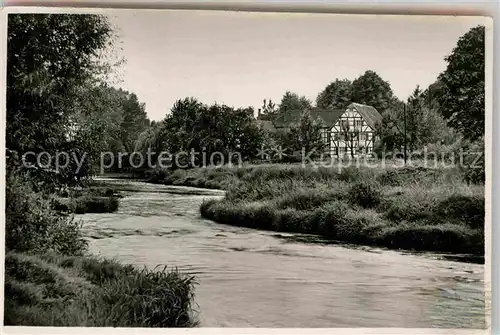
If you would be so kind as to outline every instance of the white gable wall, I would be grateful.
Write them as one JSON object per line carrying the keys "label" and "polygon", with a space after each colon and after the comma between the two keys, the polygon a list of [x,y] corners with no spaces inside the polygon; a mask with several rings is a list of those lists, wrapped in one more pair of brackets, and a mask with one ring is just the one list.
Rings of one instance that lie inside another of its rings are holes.
{"label": "white gable wall", "polygon": [[[350,156],[353,152],[356,157],[358,153],[365,154],[369,154],[373,151],[374,137],[375,136],[374,131],[366,122],[358,111],[354,108],[349,108],[344,112],[331,129],[330,154],[336,156],[346,154]],[[357,135],[352,138],[350,134]]]}

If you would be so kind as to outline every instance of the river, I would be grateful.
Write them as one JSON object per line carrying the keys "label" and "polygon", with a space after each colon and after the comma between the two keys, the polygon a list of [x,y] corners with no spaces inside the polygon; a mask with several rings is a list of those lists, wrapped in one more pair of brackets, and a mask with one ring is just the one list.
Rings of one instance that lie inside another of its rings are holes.
{"label": "river", "polygon": [[198,278],[195,301],[198,305],[200,326],[207,327],[356,327],[485,328],[484,265],[438,259],[430,254],[416,255],[373,248],[354,248],[337,245],[327,245],[298,242],[288,238],[294,234],[280,234],[218,224],[200,217],[199,206],[204,199],[223,196],[221,191],[148,184],[136,181],[106,180],[124,191],[119,210],[114,213],[77,215],[84,223],[85,234],[89,239],[91,252],[128,263],[153,268],[158,265],[175,267]]}

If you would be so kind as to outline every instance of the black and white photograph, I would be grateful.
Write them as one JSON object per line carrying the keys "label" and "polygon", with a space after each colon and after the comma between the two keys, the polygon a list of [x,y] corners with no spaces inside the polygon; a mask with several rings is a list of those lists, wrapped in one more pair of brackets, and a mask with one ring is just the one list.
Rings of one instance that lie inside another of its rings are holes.
{"label": "black and white photograph", "polygon": [[485,79],[493,20],[482,16],[378,15],[192,10],[115,9],[56,9],[37,12],[11,12],[6,16],[6,106],[2,117],[5,163],[5,245],[3,317],[5,326],[187,328],[398,328],[484,330],[489,327],[491,294],[488,290],[488,185],[490,162],[484,146],[489,136],[487,100],[491,98],[491,84]]}

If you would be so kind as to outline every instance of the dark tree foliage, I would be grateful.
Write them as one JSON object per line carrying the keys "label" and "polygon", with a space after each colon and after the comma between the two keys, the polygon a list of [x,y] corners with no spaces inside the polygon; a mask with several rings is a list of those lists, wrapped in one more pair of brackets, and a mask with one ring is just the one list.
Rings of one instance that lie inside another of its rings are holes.
{"label": "dark tree foliage", "polygon": [[288,91],[283,95],[283,96],[279,106],[279,113],[284,113],[288,111],[300,110],[303,111],[309,110],[313,107],[311,101],[304,96],[299,96],[298,94]]}
{"label": "dark tree foliage", "polygon": [[95,58],[100,50],[106,47],[111,34],[111,29],[104,17],[93,15],[40,14],[10,14],[8,19],[7,76],[7,147],[14,150],[46,149],[56,147],[63,137],[67,119],[73,109],[72,102],[80,86],[95,74],[96,68]]}
{"label": "dark tree foliage", "polygon": [[143,132],[149,125],[149,120],[145,108],[145,104],[139,102],[138,98],[135,94],[120,90],[121,96],[121,108],[123,113],[123,117],[120,129],[120,140],[124,147],[128,152],[132,152],[134,150],[135,142],[141,132]]}
{"label": "dark tree foliage", "polygon": [[341,80],[337,79],[328,85],[327,85],[323,91],[317,96],[316,103],[317,107],[324,108],[340,109],[344,108],[349,105],[352,101],[352,81],[346,79]]}
{"label": "dark tree foliage", "polygon": [[305,111],[302,115],[298,124],[292,127],[288,136],[288,143],[294,151],[300,151],[301,153],[303,149],[306,154],[310,154],[311,157],[315,157],[323,152],[324,147],[324,143],[321,137],[322,129],[322,123],[313,119],[308,111]]}
{"label": "dark tree foliage", "polygon": [[265,120],[269,121],[274,119],[278,114],[278,108],[274,102],[270,99],[269,100],[265,99],[264,98],[262,107],[259,111],[259,114],[257,118],[260,120]]}
{"label": "dark tree foliage", "polygon": [[210,106],[204,104],[193,98],[185,98],[176,102],[162,124],[158,136],[162,137],[160,141],[151,139],[147,141],[155,143],[163,143],[163,150],[167,150],[173,155],[193,150],[196,154],[194,161],[189,157],[181,165],[188,166],[206,164],[212,164],[228,163],[230,159],[239,158],[246,160],[255,154],[263,140],[263,134],[254,117],[254,110],[250,108],[236,108],[217,104]]}
{"label": "dark tree foliage", "polygon": [[448,64],[446,70],[440,75],[438,79],[441,84],[441,93],[438,98],[440,110],[444,117],[448,119],[449,125],[462,133],[466,139],[474,139],[481,137],[484,133],[485,101],[485,26],[478,26],[473,28],[459,39],[456,46],[450,55],[445,58]]}
{"label": "dark tree foliage", "polygon": [[67,151],[71,149],[79,155],[84,151],[89,149],[87,143],[80,147],[73,146],[82,143],[82,138],[69,143],[68,136],[74,129],[74,115],[79,106],[74,103],[83,95],[82,90],[98,80],[99,76],[105,73],[106,68],[99,60],[100,53],[112,43],[112,31],[106,17],[98,15],[40,14],[10,14],[8,18],[7,57],[7,122],[6,145],[9,150],[22,154],[31,151],[38,153],[44,151],[52,154],[56,151]]}
{"label": "dark tree foliage", "polygon": [[353,102],[374,106],[381,114],[390,108],[394,100],[393,93],[390,84],[382,79],[376,72],[369,70],[352,82],[352,94],[351,98]]}

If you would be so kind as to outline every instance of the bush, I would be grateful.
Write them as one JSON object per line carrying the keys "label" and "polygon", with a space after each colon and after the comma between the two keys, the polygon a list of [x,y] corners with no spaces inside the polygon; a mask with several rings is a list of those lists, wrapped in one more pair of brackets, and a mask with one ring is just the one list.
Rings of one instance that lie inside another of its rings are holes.
{"label": "bush", "polygon": [[62,198],[56,198],[52,200],[52,208],[57,211],[73,213],[77,214],[94,213],[108,213],[113,212],[117,210],[119,206],[119,201],[117,197],[82,196],[77,198],[68,199]]}
{"label": "bush", "polygon": [[310,213],[311,212],[289,208],[287,209],[277,211],[276,216],[276,221],[275,225],[276,229],[272,229],[277,231],[292,232],[298,232],[307,233],[311,232],[309,222]]}
{"label": "bush", "polygon": [[463,222],[472,228],[484,230],[485,214],[485,209],[484,196],[475,196],[453,195],[437,204],[434,210],[435,215],[443,218],[449,220]]}
{"label": "bush", "polygon": [[119,206],[119,200],[115,197],[81,197],[71,201],[70,208],[71,212],[78,214],[91,213],[106,213],[113,212],[117,210]]}
{"label": "bush", "polygon": [[433,218],[433,212],[436,204],[439,200],[441,195],[429,192],[424,188],[419,188],[418,187],[411,189],[405,189],[405,191],[391,199],[387,201],[387,207],[384,216],[391,221],[398,223],[404,221],[418,221],[422,219]]}
{"label": "bush", "polygon": [[463,166],[461,166],[464,180],[469,184],[485,184],[485,160],[484,143],[484,139],[482,138],[477,141],[464,147],[465,153],[463,160]]}
{"label": "bush", "polygon": [[120,197],[118,191],[114,188],[102,186],[91,186],[87,187],[78,189],[70,189],[66,188],[57,193],[61,197],[65,198],[69,197],[73,198],[84,197],[84,196],[91,197],[95,196],[100,197]]}
{"label": "bush", "polygon": [[65,254],[77,254],[81,253],[86,249],[87,243],[80,230],[81,222],[76,222],[73,218],[63,216],[53,209],[50,202],[39,193],[34,193],[28,182],[18,175],[7,175],[6,180],[6,223],[5,227],[6,231],[5,240],[7,250],[38,252],[54,251]]}
{"label": "bush", "polygon": [[328,238],[335,239],[338,237],[338,232],[339,228],[347,224],[346,219],[346,214],[349,209],[348,205],[340,201],[333,201],[315,210],[312,214],[310,221],[310,225],[314,227],[320,235],[324,236]]}
{"label": "bush", "polygon": [[481,241],[476,238],[477,232],[465,226],[452,224],[429,225],[424,222],[422,223],[417,222],[415,223],[402,223],[396,226],[389,227],[382,231],[379,237],[379,241],[383,245],[393,248],[434,251],[441,251],[461,253],[480,253],[484,252],[484,240]]}
{"label": "bush", "polygon": [[365,208],[373,208],[380,204],[382,200],[382,194],[380,185],[375,183],[365,182],[359,182],[354,184],[349,191],[349,200],[354,204],[359,205]]}

